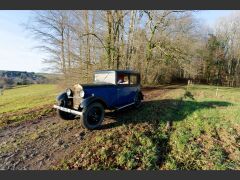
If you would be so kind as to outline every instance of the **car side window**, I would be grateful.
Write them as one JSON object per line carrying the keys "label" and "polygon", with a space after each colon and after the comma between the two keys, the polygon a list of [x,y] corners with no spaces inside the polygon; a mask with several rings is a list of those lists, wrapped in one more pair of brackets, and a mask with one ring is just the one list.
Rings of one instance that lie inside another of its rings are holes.
{"label": "car side window", "polygon": [[136,85],[137,83],[137,76],[135,75],[130,75],[130,84],[132,85]]}
{"label": "car side window", "polygon": [[129,78],[127,74],[119,74],[117,80],[117,84],[129,84]]}

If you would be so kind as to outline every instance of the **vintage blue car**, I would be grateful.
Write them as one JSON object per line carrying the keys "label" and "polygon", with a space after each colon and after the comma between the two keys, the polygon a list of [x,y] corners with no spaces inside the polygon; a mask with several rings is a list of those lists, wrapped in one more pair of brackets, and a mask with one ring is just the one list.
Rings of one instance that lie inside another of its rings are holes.
{"label": "vintage blue car", "polygon": [[77,84],[70,88],[60,94],[57,98],[58,105],[53,105],[57,110],[58,115],[63,119],[66,120],[74,119],[76,116],[80,116],[80,120],[83,127],[89,129],[94,129],[100,126],[104,118],[105,109],[114,110],[119,110],[126,107],[133,106],[136,108],[140,107],[141,103],[143,99],[143,95],[140,88],[140,74],[134,71],[126,70],[100,70],[95,72],[94,77],[94,82],[91,84]]}

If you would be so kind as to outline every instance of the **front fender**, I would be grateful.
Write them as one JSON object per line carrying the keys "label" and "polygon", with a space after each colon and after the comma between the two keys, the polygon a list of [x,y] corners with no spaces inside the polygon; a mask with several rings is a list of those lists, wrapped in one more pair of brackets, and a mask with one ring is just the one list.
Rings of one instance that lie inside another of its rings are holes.
{"label": "front fender", "polygon": [[101,98],[93,96],[91,96],[89,97],[85,99],[84,98],[80,105],[81,108],[85,108],[86,107],[92,103],[94,102],[98,102],[102,104],[104,107],[104,108],[108,108],[108,107],[105,101]]}
{"label": "front fender", "polygon": [[66,101],[68,98],[67,94],[65,93],[67,92],[63,92],[59,94],[56,99],[57,101],[58,102],[64,100],[62,101]]}

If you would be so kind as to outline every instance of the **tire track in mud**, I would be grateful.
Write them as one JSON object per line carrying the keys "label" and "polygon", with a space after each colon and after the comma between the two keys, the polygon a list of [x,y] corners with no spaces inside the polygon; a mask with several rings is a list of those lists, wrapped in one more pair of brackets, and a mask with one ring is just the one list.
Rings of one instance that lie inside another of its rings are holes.
{"label": "tire track in mud", "polygon": [[[30,170],[39,169],[49,169],[60,161],[66,156],[73,155],[75,150],[80,146],[82,141],[86,141],[95,135],[99,130],[89,131],[82,128],[80,124],[79,119],[68,121],[64,121],[57,117],[54,112],[53,116],[47,117],[43,117],[38,119],[34,119],[30,121],[23,122],[17,125],[13,125],[0,129],[0,169],[2,170],[9,169],[7,170],[22,169],[32,169]],[[162,95],[174,88],[158,87],[160,88],[144,88],[143,92],[145,100],[143,101],[147,101]],[[112,112],[107,112],[103,125],[107,126],[110,124],[115,122],[117,118]],[[106,131],[109,129],[101,129],[100,127],[100,131]]]}

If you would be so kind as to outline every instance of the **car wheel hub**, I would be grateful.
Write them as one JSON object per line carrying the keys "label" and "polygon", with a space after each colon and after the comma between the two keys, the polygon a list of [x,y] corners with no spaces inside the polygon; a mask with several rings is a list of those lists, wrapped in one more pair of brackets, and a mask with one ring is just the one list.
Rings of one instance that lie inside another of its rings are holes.
{"label": "car wheel hub", "polygon": [[93,108],[89,111],[88,116],[88,120],[90,124],[95,124],[99,122],[101,117],[101,113],[98,108]]}

